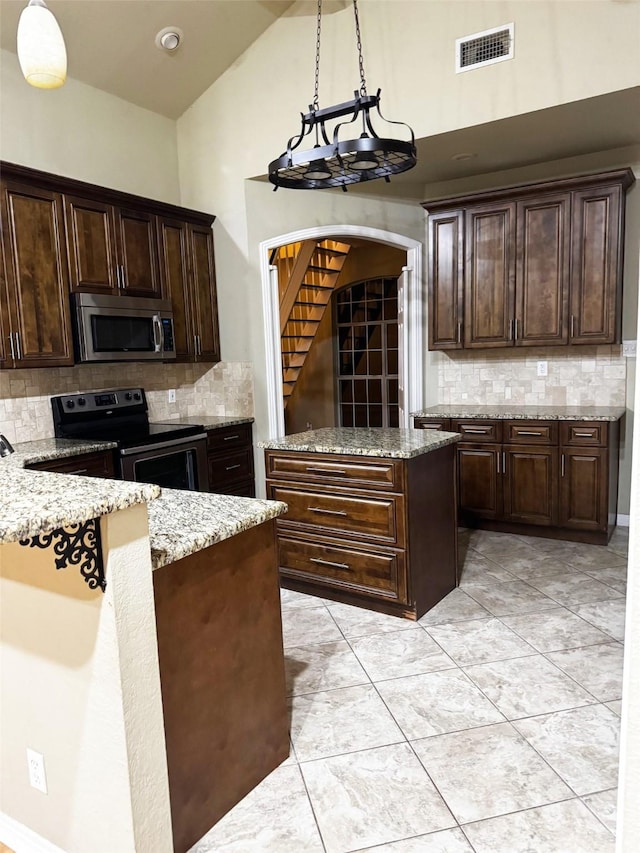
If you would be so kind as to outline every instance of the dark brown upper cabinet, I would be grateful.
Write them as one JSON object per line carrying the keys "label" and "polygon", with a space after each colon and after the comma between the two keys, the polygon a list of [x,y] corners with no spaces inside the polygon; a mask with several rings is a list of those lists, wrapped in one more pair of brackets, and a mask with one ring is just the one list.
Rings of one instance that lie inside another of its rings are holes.
{"label": "dark brown upper cabinet", "polygon": [[620,332],[624,222],[624,192],[635,181],[631,169],[522,186],[422,204],[428,212],[429,274],[429,349],[484,348],[619,342]]}
{"label": "dark brown upper cabinet", "polygon": [[93,292],[157,298],[162,297],[159,271],[155,216],[149,212],[119,207],[96,200],[66,196],[65,203],[69,249],[71,290],[79,292]]}
{"label": "dark brown upper cabinet", "polygon": [[178,361],[192,361],[215,362],[220,360],[220,356],[213,237],[210,224],[197,224],[159,216],[158,225],[160,256],[160,268],[163,293],[172,300],[174,323],[174,337]]}
{"label": "dark brown upper cabinet", "polygon": [[215,217],[209,214],[2,162],[2,256],[0,260],[0,365],[4,367],[48,366],[73,364],[69,292],[88,292],[137,297],[172,298],[176,347],[179,361],[218,362],[220,355],[214,252],[212,227]]}
{"label": "dark brown upper cabinet", "polygon": [[62,197],[59,193],[4,178],[2,182],[2,265],[4,281],[0,310],[3,339],[3,367],[21,368],[72,365],[73,351],[68,299],[68,269],[64,236],[64,218]]}

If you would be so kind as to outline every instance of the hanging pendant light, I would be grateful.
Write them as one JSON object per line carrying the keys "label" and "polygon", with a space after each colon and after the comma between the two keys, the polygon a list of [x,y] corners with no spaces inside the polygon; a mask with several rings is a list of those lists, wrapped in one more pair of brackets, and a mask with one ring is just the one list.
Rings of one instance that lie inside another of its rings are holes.
{"label": "hanging pendant light", "polygon": [[66,50],[63,36],[56,19],[42,0],[31,0],[21,13],[17,33],[17,53],[23,75],[29,84],[38,88],[50,89],[62,86],[66,80],[67,62]]}
{"label": "hanging pendant light", "polygon": [[[307,114],[303,114],[300,133],[289,140],[286,151],[269,165],[269,179],[276,191],[280,187],[295,189],[317,189],[341,187],[345,192],[349,184],[384,178],[388,183],[391,175],[406,171],[416,166],[416,151],[413,130],[406,123],[386,120],[380,112],[380,88],[374,96],[368,95],[364,70],[357,0],[353,1],[361,89],[354,91],[354,99],[328,108],[319,109],[319,73],[322,0],[318,0],[314,99]],[[381,136],[373,129],[372,118],[375,114],[386,124],[401,125],[407,129],[410,139],[405,140]],[[361,124],[361,133],[357,138],[343,139],[349,133],[343,129],[355,123]],[[298,150],[304,139],[313,132],[315,136],[315,145],[305,150]],[[330,128],[328,122],[336,122]],[[342,122],[337,119],[349,117]]]}

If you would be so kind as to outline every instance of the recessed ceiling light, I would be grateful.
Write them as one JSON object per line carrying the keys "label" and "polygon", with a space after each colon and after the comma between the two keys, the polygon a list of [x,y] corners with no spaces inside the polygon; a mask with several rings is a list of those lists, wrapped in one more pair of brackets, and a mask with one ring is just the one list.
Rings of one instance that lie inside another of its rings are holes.
{"label": "recessed ceiling light", "polygon": [[451,156],[451,160],[456,161],[466,161],[477,157],[476,153],[461,152]]}
{"label": "recessed ceiling light", "polygon": [[157,47],[170,53],[176,51],[181,44],[183,37],[183,33],[181,29],[174,26],[170,26],[162,29],[155,37],[155,43]]}

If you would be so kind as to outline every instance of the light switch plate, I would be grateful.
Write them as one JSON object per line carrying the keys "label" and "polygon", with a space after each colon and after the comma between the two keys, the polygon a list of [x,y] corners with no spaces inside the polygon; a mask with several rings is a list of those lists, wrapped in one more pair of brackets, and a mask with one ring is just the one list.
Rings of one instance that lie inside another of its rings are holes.
{"label": "light switch plate", "polygon": [[175,389],[172,389],[168,390],[168,402],[171,403],[175,403],[176,401],[176,391]]}
{"label": "light switch plate", "polygon": [[628,340],[623,342],[622,347],[622,356],[629,358],[635,358],[637,354],[637,340]]}
{"label": "light switch plate", "polygon": [[548,361],[537,361],[537,377],[546,377],[548,374]]}

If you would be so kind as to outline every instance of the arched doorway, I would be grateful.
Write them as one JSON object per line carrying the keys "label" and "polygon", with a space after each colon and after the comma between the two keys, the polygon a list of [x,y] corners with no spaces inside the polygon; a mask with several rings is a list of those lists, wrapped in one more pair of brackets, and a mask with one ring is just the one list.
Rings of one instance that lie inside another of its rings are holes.
{"label": "arched doorway", "polygon": [[399,354],[398,377],[398,420],[401,427],[410,427],[410,413],[423,405],[423,323],[424,311],[422,277],[422,244],[406,236],[378,229],[359,226],[340,225],[315,227],[277,236],[260,244],[261,269],[265,333],[267,393],[268,401],[268,438],[281,437],[285,432],[282,376],[279,298],[277,268],[269,264],[273,250],[282,245],[307,240],[332,238],[347,241],[351,238],[397,247],[406,251],[406,264],[398,281],[398,348]]}

